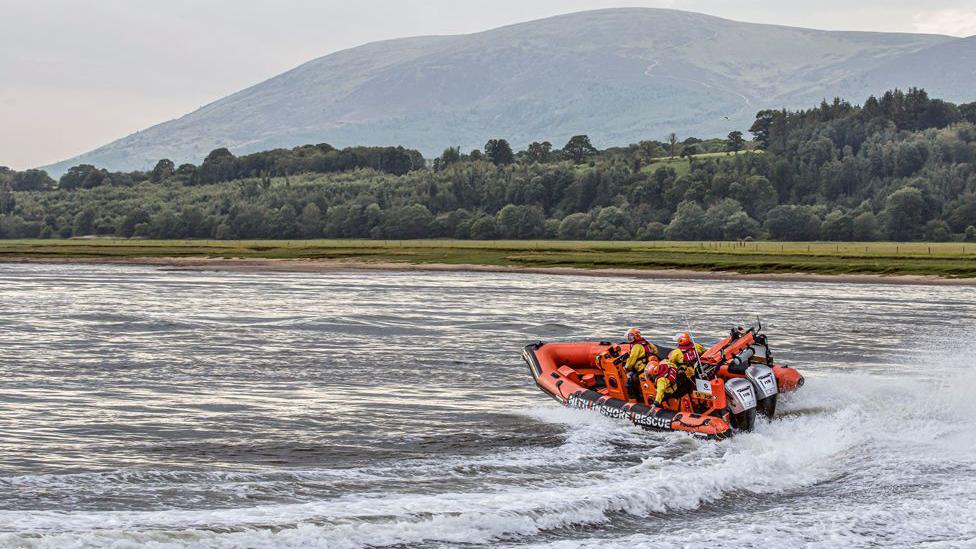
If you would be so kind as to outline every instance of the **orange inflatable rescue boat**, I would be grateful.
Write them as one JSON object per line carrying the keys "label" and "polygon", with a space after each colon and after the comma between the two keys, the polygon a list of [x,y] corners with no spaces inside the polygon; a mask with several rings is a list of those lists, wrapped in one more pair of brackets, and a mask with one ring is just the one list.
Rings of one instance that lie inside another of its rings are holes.
{"label": "orange inflatable rescue boat", "polygon": [[[773,362],[766,337],[760,328],[734,328],[728,336],[705,351],[695,369],[695,378],[658,407],[654,407],[655,395],[654,383],[642,374],[638,379],[639,383],[628,385],[624,367],[631,345],[606,342],[538,342],[524,347],[523,356],[536,383],[542,391],[568,407],[596,410],[609,417],[626,419],[645,429],[682,431],[710,438],[725,438],[740,430],[748,431],[754,427],[757,412],[773,418],[779,394],[794,391],[803,385],[804,379],[797,370]],[[666,358],[673,349],[658,346],[659,357]]]}

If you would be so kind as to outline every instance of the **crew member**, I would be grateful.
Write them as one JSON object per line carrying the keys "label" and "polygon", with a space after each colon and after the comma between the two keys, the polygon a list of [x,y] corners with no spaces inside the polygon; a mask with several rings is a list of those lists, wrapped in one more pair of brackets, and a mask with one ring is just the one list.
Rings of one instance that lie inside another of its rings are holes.
{"label": "crew member", "polygon": [[660,407],[664,400],[674,395],[678,387],[678,370],[667,362],[669,361],[661,361],[647,371],[647,378],[654,384],[656,391],[653,406]]}
{"label": "crew member", "polygon": [[700,363],[700,357],[705,351],[703,346],[693,341],[689,333],[682,333],[677,338],[677,344],[678,348],[669,353],[668,360],[677,371],[677,384],[674,396],[679,398],[696,390],[695,382],[696,370]]}
{"label": "crew member", "polygon": [[682,333],[677,338],[677,348],[670,353],[667,360],[675,367],[689,378],[693,378],[695,374],[695,370],[699,363],[701,355],[706,351],[702,345],[692,341],[690,334],[686,333]]}
{"label": "crew member", "polygon": [[641,399],[639,376],[644,372],[649,363],[655,363],[658,359],[657,357],[658,351],[657,347],[644,338],[636,327],[628,330],[626,334],[626,340],[631,346],[628,357],[623,368],[628,372],[627,384],[628,392],[640,401]]}

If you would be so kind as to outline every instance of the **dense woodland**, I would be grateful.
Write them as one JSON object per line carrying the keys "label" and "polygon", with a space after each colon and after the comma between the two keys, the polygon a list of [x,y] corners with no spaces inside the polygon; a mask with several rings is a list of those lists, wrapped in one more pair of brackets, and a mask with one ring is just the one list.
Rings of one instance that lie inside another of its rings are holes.
{"label": "dense woodland", "polygon": [[20,238],[113,235],[118,237],[248,239],[346,238],[577,239],[705,240],[759,238],[790,240],[976,240],[976,103],[957,105],[928,97],[924,90],[912,89],[870,98],[860,107],[838,99],[805,111],[769,110],[758,113],[749,141],[736,131],[723,140],[680,139],[676,136],[598,151],[584,134],[574,137],[560,149],[542,141],[515,152],[503,138],[490,139],[483,149],[465,153],[453,147],[431,161],[404,147],[357,147],[338,150],[324,143],[238,156],[225,149],[214,150],[199,166],[160,160],[151,172],[117,173],[82,164],[71,169],[57,181],[38,169],[18,172],[0,167],[0,238]]}

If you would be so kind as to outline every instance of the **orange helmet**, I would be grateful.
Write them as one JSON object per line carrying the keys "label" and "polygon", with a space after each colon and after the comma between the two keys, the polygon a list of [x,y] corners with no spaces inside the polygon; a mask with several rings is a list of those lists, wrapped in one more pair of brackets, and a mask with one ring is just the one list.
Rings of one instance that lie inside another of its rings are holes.
{"label": "orange helmet", "polygon": [[677,336],[677,344],[679,349],[685,350],[692,349],[694,345],[693,344],[691,337],[689,333],[683,333]]}
{"label": "orange helmet", "polygon": [[632,343],[640,339],[641,339],[641,335],[640,331],[636,328],[630,328],[626,334],[626,338],[627,342]]}

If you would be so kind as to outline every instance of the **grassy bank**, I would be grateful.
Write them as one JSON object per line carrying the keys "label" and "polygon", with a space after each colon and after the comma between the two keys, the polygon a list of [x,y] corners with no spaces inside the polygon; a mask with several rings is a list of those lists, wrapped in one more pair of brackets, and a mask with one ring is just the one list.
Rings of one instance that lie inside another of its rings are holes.
{"label": "grassy bank", "polygon": [[803,243],[758,242],[754,243],[706,242],[575,242],[553,241],[376,241],[340,240],[246,241],[73,239],[69,240],[0,240],[0,259],[141,258],[192,258],[323,259],[382,262],[465,264],[524,267],[555,267],[641,269],[677,269],[749,273],[776,273],[922,275],[949,277],[976,277],[976,244],[947,243]]}
{"label": "grassy bank", "polygon": [[676,175],[685,175],[690,173],[692,163],[698,161],[708,159],[720,159],[731,158],[736,155],[755,154],[764,154],[763,150],[743,150],[736,153],[726,152],[701,153],[684,157],[676,157],[672,158],[668,156],[656,158],[647,164],[642,170],[647,173],[652,173],[656,170],[663,167],[669,167],[675,170]]}

